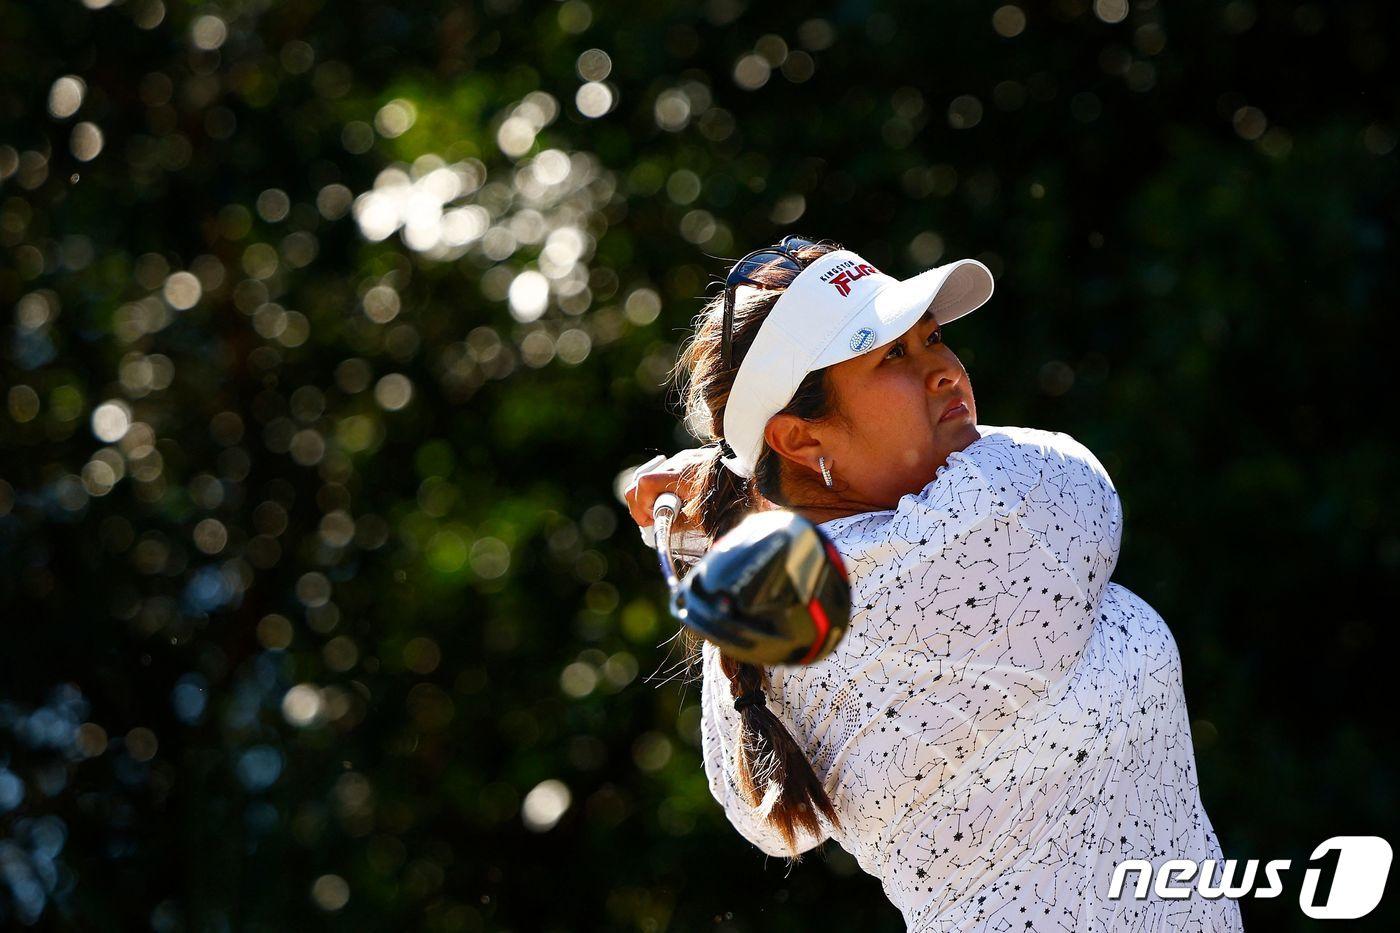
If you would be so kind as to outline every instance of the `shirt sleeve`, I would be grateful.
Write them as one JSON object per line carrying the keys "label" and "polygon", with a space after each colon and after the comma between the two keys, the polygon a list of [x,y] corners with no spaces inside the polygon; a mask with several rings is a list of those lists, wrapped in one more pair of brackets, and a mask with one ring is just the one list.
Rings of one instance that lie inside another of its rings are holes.
{"label": "shirt sleeve", "polygon": [[1099,459],[1081,442],[1062,432],[1037,432],[1043,458],[1041,484],[1033,491],[1021,517],[1022,521],[1071,575],[1082,597],[1091,605],[1097,606],[1118,559],[1122,532],[1122,505],[1114,484]]}
{"label": "shirt sleeve", "polygon": [[[1076,663],[1117,557],[1122,518],[1117,494],[1097,458],[1069,435],[1029,428],[991,428],[965,450],[952,453],[936,479],[920,492],[902,497],[894,511],[872,527],[850,562],[857,569],[852,611],[865,614],[847,635],[851,651],[910,653],[905,663],[937,672],[950,665],[996,679],[1006,691],[1007,702],[983,713],[998,712],[979,726],[994,731],[1021,706],[1059,682]],[[964,689],[945,677],[930,688],[936,692]],[[957,704],[970,710],[975,704],[959,695]]]}
{"label": "shirt sleeve", "polygon": [[[981,427],[984,435],[964,450],[953,452],[925,489],[902,497],[894,509],[852,518],[835,525],[836,543],[853,575],[851,624],[828,669],[794,669],[785,682],[801,700],[792,713],[820,761],[829,763],[843,807],[844,837],[876,840],[874,859],[905,856],[883,849],[895,827],[906,824],[914,810],[955,812],[967,803],[967,763],[979,761],[987,745],[1010,747],[1034,706],[1069,682],[1093,631],[1098,603],[1116,559],[1121,520],[1116,492],[1096,457],[1067,435],[1027,428]],[[968,832],[963,847],[975,846],[978,835]]]}
{"label": "shirt sleeve", "polygon": [[[702,695],[701,726],[703,762],[709,788],[714,799],[721,804],[728,820],[744,838],[769,856],[792,857],[811,850],[829,838],[825,819],[819,815],[823,828],[820,836],[815,836],[801,827],[797,827],[797,852],[790,850],[780,832],[768,821],[764,807],[750,805],[738,786],[735,768],[735,751],[741,714],[733,708],[728,679],[720,665],[720,652],[708,641],[702,644]],[[769,697],[769,709],[777,712],[780,706],[780,698]],[[776,681],[780,672],[772,670],[769,675]]]}
{"label": "shirt sleeve", "polygon": [[[986,434],[963,451],[953,452],[937,478],[920,492],[901,498],[890,526],[896,551],[914,552],[903,556],[936,555],[945,560],[959,553],[964,555],[955,565],[966,566],[977,549],[977,534],[987,534],[1012,523],[1028,532],[1071,579],[1086,604],[1097,605],[1118,558],[1122,529],[1122,507],[1116,488],[1101,462],[1087,447],[1066,433],[1029,428],[985,428]],[[981,543],[994,547],[994,537]],[[1015,565],[1014,554],[1005,569]],[[1012,536],[1000,536],[1008,545]]]}

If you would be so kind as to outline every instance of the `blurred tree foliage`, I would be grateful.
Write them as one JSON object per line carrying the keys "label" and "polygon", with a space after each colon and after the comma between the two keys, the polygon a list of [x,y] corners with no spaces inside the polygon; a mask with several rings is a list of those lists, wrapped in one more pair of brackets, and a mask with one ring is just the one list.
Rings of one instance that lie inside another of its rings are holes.
{"label": "blurred tree foliage", "polygon": [[[676,678],[660,580],[609,487],[617,469],[686,442],[666,407],[665,377],[688,322],[730,258],[791,231],[840,240],[900,276],[967,254],[988,262],[1000,279],[993,303],[949,333],[977,387],[982,422],[1068,430],[1100,454],[1124,496],[1128,521],[1118,578],[1163,612],[1182,646],[1205,802],[1229,856],[1303,860],[1328,835],[1395,830],[1397,773],[1385,646],[1400,559],[1392,421],[1397,193],[1397,35],[1393,3],[1365,2],[1059,0],[1049,3],[526,3],[0,1],[0,583],[8,640],[0,662],[0,913],[7,924],[107,930],[718,930],[901,929],[898,913],[834,843],[787,872],[736,836],[708,796],[698,757],[696,691]],[[1285,898],[1243,904],[1250,929],[1303,929],[1294,885]]]}

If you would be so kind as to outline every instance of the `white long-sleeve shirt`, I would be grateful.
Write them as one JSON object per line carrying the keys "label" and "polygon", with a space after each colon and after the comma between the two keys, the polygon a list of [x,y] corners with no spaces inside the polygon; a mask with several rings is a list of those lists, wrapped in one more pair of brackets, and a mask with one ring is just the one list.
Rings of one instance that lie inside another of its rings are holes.
{"label": "white long-sleeve shirt", "polygon": [[[845,559],[852,586],[852,621],[833,654],[807,667],[769,668],[768,704],[803,747],[837,808],[843,829],[800,835],[800,853],[832,837],[881,883],[912,931],[1239,931],[1239,909],[1232,899],[1106,899],[1113,868],[1123,860],[1222,859],[1220,845],[1201,804],[1177,647],[1161,616],[1132,591],[1111,582],[1122,534],[1122,506],[1106,470],[1089,450],[1066,434],[1029,428],[978,425],[980,439],[951,455],[924,490],[903,496],[894,509],[848,516],[821,524]],[[715,646],[703,646],[702,747],[710,789],[740,833],[767,854],[789,855],[780,836],[737,790],[733,755],[740,721]]]}

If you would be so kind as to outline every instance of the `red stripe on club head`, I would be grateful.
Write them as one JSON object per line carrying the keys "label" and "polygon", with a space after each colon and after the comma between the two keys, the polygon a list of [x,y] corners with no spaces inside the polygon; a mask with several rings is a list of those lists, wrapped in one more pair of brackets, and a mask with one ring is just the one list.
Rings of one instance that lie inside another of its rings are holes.
{"label": "red stripe on club head", "polygon": [[824,609],[815,597],[807,603],[807,608],[817,625],[818,633],[807,653],[798,663],[803,664],[810,663],[825,642],[830,629],[830,621]]}

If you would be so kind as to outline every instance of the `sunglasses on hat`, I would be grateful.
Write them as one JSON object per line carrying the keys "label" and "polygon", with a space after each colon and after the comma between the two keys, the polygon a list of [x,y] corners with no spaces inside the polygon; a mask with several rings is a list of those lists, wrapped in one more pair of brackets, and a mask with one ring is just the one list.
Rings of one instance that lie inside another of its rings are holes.
{"label": "sunglasses on hat", "polygon": [[[783,238],[776,246],[757,249],[744,256],[730,270],[725,279],[725,300],[722,324],[721,363],[723,369],[731,368],[733,316],[736,288],[741,284],[764,289],[784,289],[788,283],[776,284],[770,280],[774,270],[784,270],[796,274],[818,257],[804,259],[797,255],[797,251],[817,245],[811,241],[794,235],[790,235]],[[764,280],[765,275],[770,277],[769,281]]]}

